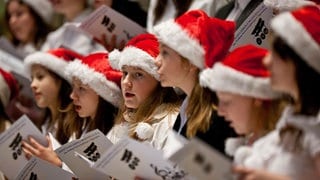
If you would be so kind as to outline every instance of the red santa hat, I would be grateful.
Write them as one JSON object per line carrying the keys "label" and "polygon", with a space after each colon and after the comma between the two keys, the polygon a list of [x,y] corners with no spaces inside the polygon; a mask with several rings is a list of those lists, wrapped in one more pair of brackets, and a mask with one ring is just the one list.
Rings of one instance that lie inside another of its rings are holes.
{"label": "red santa hat", "polygon": [[12,74],[0,68],[0,100],[4,108],[5,107],[6,107],[11,99],[15,97],[18,93],[19,89],[18,88],[18,83],[17,81]]}
{"label": "red santa hat", "polygon": [[232,52],[221,62],[216,63],[212,69],[207,69],[200,73],[200,86],[207,87],[214,91],[221,91],[253,97],[263,99],[271,99],[275,98],[279,96],[279,94],[272,91],[270,84],[270,73],[263,64],[263,58],[267,55],[267,50],[251,45],[246,45],[236,49]]}
{"label": "red santa hat", "polygon": [[291,12],[286,12],[282,13],[274,18],[271,22],[271,26],[275,34],[281,38],[309,65],[313,68],[320,73],[320,30],[319,26],[320,22],[320,6],[313,5],[315,6],[306,6]]}
{"label": "red santa hat", "polygon": [[281,11],[288,11],[296,9],[303,6],[309,5],[313,5],[316,4],[312,1],[308,0],[264,0],[264,4],[269,7],[280,10]]}
{"label": "red santa hat", "polygon": [[68,64],[66,68],[65,73],[70,79],[74,77],[80,80],[84,84],[88,85],[92,89],[100,96],[105,100],[118,107],[120,104],[122,96],[120,88],[120,85],[122,74],[120,71],[113,69],[109,63],[108,54],[103,52],[96,52],[98,53],[93,53],[85,57],[80,60],[76,60]]}
{"label": "red santa hat", "polygon": [[146,33],[148,34],[141,34],[133,38],[129,41],[127,43],[125,47],[121,52],[117,50],[113,50],[109,55],[109,59],[111,64],[113,68],[120,70],[125,65],[138,67],[142,69],[153,76],[155,79],[159,80],[159,75],[157,72],[157,67],[155,64],[156,57],[159,55],[159,44],[157,39],[154,35],[150,34]]}
{"label": "red santa hat", "polygon": [[[24,3],[30,6],[47,24],[50,24],[53,16],[53,9],[52,4],[48,1],[50,0],[20,0]],[[5,0],[6,3],[10,2],[12,0]]]}
{"label": "red santa hat", "polygon": [[209,17],[206,13],[201,10],[193,10],[186,13],[174,20],[167,21],[155,26],[154,31],[160,42],[168,46],[190,61],[190,62],[202,70],[206,67],[212,67],[213,64],[223,59],[227,53],[234,39],[235,30],[235,26],[234,22],[221,20],[216,18]]}
{"label": "red santa hat", "polygon": [[31,54],[27,56],[24,60],[26,70],[29,75],[31,74],[31,69],[32,65],[37,64],[43,66],[49,70],[55,73],[66,80],[70,82],[70,79],[65,75],[64,70],[68,63],[69,62],[75,59],[80,59],[83,57],[82,56],[75,52],[68,49],[62,48],[56,48],[58,49],[53,49],[46,52],[43,52],[39,51]]}

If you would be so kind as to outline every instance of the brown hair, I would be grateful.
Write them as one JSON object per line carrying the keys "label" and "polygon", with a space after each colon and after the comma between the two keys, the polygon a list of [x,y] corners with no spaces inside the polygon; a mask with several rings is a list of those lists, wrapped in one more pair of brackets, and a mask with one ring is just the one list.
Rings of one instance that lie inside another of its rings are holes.
{"label": "brown hair", "polygon": [[[28,7],[30,13],[34,19],[36,24],[35,26],[36,30],[35,34],[35,38],[32,43],[34,44],[37,49],[40,49],[42,45],[45,41],[47,36],[50,32],[54,30],[53,27],[45,22],[35,10],[27,4],[25,3],[21,0],[15,0],[16,1],[20,3],[22,5],[24,5]],[[9,0],[6,4],[5,11],[5,22],[8,28],[9,27],[9,23],[10,16],[7,10],[9,5],[10,1],[14,1],[13,0]],[[16,46],[17,46],[21,43],[17,38],[13,36],[10,29],[11,39],[12,43]]]}

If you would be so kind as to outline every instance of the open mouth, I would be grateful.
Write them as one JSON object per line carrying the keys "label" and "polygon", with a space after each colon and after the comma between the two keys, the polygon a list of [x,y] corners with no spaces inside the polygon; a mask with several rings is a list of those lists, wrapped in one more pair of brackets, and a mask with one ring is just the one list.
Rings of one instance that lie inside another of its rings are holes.
{"label": "open mouth", "polygon": [[135,96],[134,94],[130,93],[125,93],[125,97],[128,98]]}
{"label": "open mouth", "polygon": [[81,106],[75,105],[75,109],[76,111],[80,111],[81,110]]}

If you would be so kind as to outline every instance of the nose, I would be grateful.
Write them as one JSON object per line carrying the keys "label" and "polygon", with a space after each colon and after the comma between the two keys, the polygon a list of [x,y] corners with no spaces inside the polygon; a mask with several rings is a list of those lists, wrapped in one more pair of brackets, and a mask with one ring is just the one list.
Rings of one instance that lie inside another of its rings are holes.
{"label": "nose", "polygon": [[132,88],[132,82],[130,77],[128,76],[130,75],[127,75],[123,77],[122,81],[122,85],[123,87],[121,88],[128,89]]}
{"label": "nose", "polygon": [[77,96],[74,88],[73,88],[70,94],[70,98],[73,100],[75,100]]}
{"label": "nose", "polygon": [[162,56],[158,55],[155,61],[155,65],[159,68],[161,67],[161,57]]}
{"label": "nose", "polygon": [[17,17],[15,15],[11,15],[9,20],[9,24],[10,26],[14,25],[17,21]]}
{"label": "nose", "polygon": [[271,64],[271,52],[269,52],[263,59],[263,63],[265,67],[269,69]]}
{"label": "nose", "polygon": [[36,80],[34,79],[31,80],[30,88],[34,91],[36,90],[37,86]]}
{"label": "nose", "polygon": [[219,104],[217,108],[218,115],[221,116],[225,116],[226,114],[226,112],[222,106],[222,105]]}

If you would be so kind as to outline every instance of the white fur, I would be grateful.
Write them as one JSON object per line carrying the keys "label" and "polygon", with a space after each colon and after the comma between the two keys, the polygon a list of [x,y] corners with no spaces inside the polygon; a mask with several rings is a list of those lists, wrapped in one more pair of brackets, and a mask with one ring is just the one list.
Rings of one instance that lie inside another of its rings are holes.
{"label": "white fur", "polygon": [[225,147],[225,151],[228,155],[233,156],[234,156],[235,153],[238,148],[245,145],[245,138],[241,137],[236,137],[238,138],[228,138],[226,141]]}
{"label": "white fur", "polygon": [[36,52],[29,55],[24,59],[25,69],[28,75],[31,76],[31,69],[32,65],[37,64],[41,65],[57,74],[61,77],[70,82],[70,78],[67,77],[64,73],[64,71],[66,67],[68,64],[68,62],[57,57],[53,55],[46,52],[42,52],[38,51],[40,52]]}
{"label": "white fur", "polygon": [[191,61],[191,63],[198,67],[198,68],[203,69],[205,66],[205,51],[198,40],[190,35],[180,26],[173,20],[170,20],[155,26],[154,30],[155,34],[161,43],[162,43],[168,46],[173,49],[184,57]]}
{"label": "white fur", "polygon": [[285,12],[275,17],[271,22],[271,26],[275,33],[276,34],[286,41],[291,48],[296,51],[298,55],[302,58],[312,67],[318,72],[320,73],[320,48],[319,44],[315,41],[309,33],[304,27],[301,22],[300,22],[289,12]]}
{"label": "white fur", "polygon": [[139,136],[139,139],[145,140],[150,138],[152,137],[154,133],[154,129],[153,128],[150,124],[142,122],[140,124],[139,122],[135,130],[135,133],[136,131],[138,138]]}
{"label": "white fur", "polygon": [[69,78],[75,77],[79,79],[83,84],[87,84],[88,85],[99,95],[104,99],[112,104],[117,107],[119,106],[122,97],[120,88],[113,82],[106,79],[104,75],[100,73],[95,71],[87,65],[80,62],[82,61],[78,60],[74,60],[73,62],[69,63],[69,64],[66,68],[65,73]]}
{"label": "white fur", "polygon": [[279,97],[279,94],[275,92],[271,89],[270,82],[270,78],[262,78],[254,77],[236,70],[232,68],[226,66],[221,63],[216,63],[212,69],[207,69],[203,70],[200,74],[200,84],[201,86],[210,88],[213,91],[223,91],[241,95],[259,98],[264,99],[271,99]]}
{"label": "white fur", "polygon": [[264,0],[264,4],[269,7],[277,9],[281,11],[288,11],[293,10],[306,5],[311,5],[315,4],[314,2],[307,0]]}

